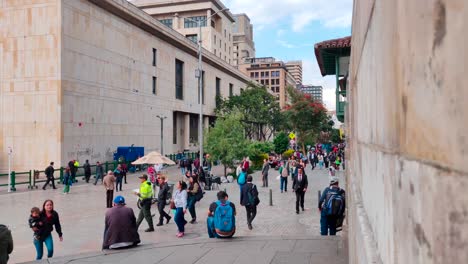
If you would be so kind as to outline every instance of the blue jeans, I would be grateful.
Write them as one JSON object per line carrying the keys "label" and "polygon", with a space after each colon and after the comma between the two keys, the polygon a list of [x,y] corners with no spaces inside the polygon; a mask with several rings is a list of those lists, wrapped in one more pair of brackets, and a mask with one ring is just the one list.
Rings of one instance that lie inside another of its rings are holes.
{"label": "blue jeans", "polygon": [[287,191],[287,186],[288,178],[286,177],[282,177],[281,175],[280,180],[280,190],[282,191],[284,191],[282,190]]}
{"label": "blue jeans", "polygon": [[184,167],[180,167],[182,175],[185,175],[186,168]]}
{"label": "blue jeans", "polygon": [[197,201],[195,195],[190,195],[188,198],[188,204],[187,206],[190,214],[192,218],[192,219],[196,219],[196,214],[195,205]]}
{"label": "blue jeans", "polygon": [[177,209],[176,207],[176,211],[174,216],[174,220],[178,228],[179,232],[185,232],[185,224],[187,224],[187,222],[184,218],[183,208],[182,207],[178,207]]}
{"label": "blue jeans", "polygon": [[214,224],[214,218],[215,217],[211,216],[207,218],[207,230],[209,238],[213,238],[217,237],[217,235],[215,231]]}
{"label": "blue jeans", "polygon": [[37,255],[36,260],[41,260],[43,256],[43,245],[45,242],[45,244],[47,248],[47,256],[48,258],[52,258],[53,256],[53,241],[52,236],[50,233],[49,236],[46,237],[44,241],[33,239],[34,247],[35,245]]}
{"label": "blue jeans", "polygon": [[122,188],[123,176],[120,176],[116,177],[116,191],[122,191]]}
{"label": "blue jeans", "polygon": [[329,234],[330,235],[332,236],[336,235],[336,224],[337,220],[335,217],[331,217],[326,215],[325,210],[322,210],[321,212],[320,225],[320,232],[322,236],[327,236],[328,234],[328,230],[330,231]]}

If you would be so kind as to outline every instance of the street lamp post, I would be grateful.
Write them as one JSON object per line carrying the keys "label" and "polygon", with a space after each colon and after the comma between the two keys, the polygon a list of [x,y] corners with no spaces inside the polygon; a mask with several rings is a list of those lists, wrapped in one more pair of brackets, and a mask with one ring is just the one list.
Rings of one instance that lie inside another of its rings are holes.
{"label": "street lamp post", "polygon": [[[200,103],[199,112],[199,153],[200,163],[203,164],[203,101],[202,78],[202,26],[202,22],[206,22],[206,25],[208,25],[208,22],[212,17],[221,12],[229,10],[227,7],[216,12],[208,17],[204,20],[195,20],[188,18],[183,18],[193,22],[197,23],[199,29],[198,38],[198,67],[196,76],[198,77],[199,98],[199,105]],[[174,16],[178,16],[177,14]]]}
{"label": "street lamp post", "polygon": [[157,115],[156,117],[160,119],[161,123],[161,154],[164,155],[163,146],[164,144],[163,141],[164,143],[163,138],[163,123],[164,119],[168,118],[167,117],[162,115]]}

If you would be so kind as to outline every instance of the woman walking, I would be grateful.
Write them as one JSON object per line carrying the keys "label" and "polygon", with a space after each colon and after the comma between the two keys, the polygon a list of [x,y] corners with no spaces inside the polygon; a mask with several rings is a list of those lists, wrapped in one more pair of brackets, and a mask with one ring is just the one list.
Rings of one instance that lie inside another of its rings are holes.
{"label": "woman walking", "polygon": [[65,170],[63,182],[64,186],[63,194],[68,194],[70,190],[71,176],[71,170],[69,166],[67,166]]}
{"label": "woman walking", "polygon": [[185,228],[185,224],[186,226],[187,222],[184,217],[185,212],[186,214],[187,202],[187,190],[186,192],[187,187],[186,183],[182,181],[179,181],[176,186],[177,190],[174,193],[172,198],[176,211],[174,216],[174,220],[178,228],[177,238],[178,237],[180,238],[184,236]]}
{"label": "woman walking", "polygon": [[198,175],[194,174],[189,179],[188,196],[187,206],[192,219],[189,223],[194,224],[196,223],[196,214],[195,205],[197,201],[198,196],[197,194],[201,191],[198,179]]}
{"label": "woman walking", "polygon": [[[63,241],[61,226],[58,213],[54,209],[54,204],[52,200],[45,200],[41,214],[41,219],[44,226],[43,231],[41,231],[41,239],[37,240],[38,239],[33,239],[36,250],[37,255],[35,260],[41,260],[43,256],[43,244],[45,244],[47,248],[47,257],[52,258],[54,253],[53,244],[52,232],[54,227],[59,236],[60,241]],[[34,227],[33,231],[37,231]]]}

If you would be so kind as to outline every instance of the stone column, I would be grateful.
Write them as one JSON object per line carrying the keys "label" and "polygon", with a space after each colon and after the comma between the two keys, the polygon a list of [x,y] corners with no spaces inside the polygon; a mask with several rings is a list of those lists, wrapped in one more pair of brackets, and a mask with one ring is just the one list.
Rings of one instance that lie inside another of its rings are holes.
{"label": "stone column", "polygon": [[183,140],[184,144],[183,145],[184,149],[189,149],[190,139],[190,114],[184,114],[184,125]]}

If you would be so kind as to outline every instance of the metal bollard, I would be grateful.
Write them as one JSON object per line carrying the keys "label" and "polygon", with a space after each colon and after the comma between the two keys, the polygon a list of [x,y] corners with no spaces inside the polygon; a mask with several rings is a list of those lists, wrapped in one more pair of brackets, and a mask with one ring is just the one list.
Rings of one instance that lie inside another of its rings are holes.
{"label": "metal bollard", "polygon": [[269,189],[269,205],[272,206],[273,206],[272,195],[272,189]]}

